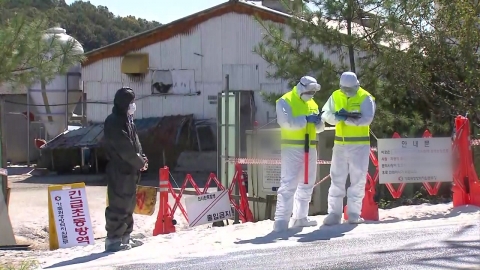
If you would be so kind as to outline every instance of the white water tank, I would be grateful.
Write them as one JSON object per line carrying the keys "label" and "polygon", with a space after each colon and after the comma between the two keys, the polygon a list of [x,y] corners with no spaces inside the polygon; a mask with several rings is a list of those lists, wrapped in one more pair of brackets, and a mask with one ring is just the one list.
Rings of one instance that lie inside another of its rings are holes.
{"label": "white water tank", "polygon": [[[30,106],[30,111],[35,114],[37,119],[44,123],[49,139],[53,138],[67,129],[68,118],[72,115],[74,109],[82,94],[81,73],[81,62],[70,67],[66,74],[59,74],[52,80],[46,83],[42,86],[41,82],[34,83],[29,90],[30,100],[34,106]],[[84,54],[83,46],[75,39],[67,34],[65,29],[58,27],[48,29],[45,33],[44,38],[46,42],[50,41],[55,36],[60,43],[65,45],[70,42],[74,42],[73,54]]]}

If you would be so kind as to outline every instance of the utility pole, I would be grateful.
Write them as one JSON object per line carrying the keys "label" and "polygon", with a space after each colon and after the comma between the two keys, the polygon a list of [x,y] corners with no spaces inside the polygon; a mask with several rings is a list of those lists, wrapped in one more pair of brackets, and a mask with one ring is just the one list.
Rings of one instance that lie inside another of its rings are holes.
{"label": "utility pole", "polygon": [[[0,165],[1,169],[7,169],[6,141],[5,130],[5,95],[0,95]],[[8,207],[8,176],[1,174],[0,175],[1,179],[0,183],[1,191],[5,200],[5,203]]]}

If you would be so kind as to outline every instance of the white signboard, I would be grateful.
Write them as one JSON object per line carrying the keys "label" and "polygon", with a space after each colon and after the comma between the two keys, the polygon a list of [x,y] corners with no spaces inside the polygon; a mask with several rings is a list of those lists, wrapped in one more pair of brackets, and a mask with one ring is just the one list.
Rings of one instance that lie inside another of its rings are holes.
{"label": "white signboard", "polygon": [[191,227],[211,223],[218,221],[229,219],[235,217],[231,207],[228,192],[227,190],[222,191],[194,196],[187,197],[185,200],[185,204],[188,217],[189,225]]}
{"label": "white signboard", "polygon": [[[281,164],[267,164],[262,166],[263,174],[262,180],[263,179],[262,183],[263,189],[265,193],[275,193],[280,186],[281,170]],[[272,150],[269,154],[262,155],[262,158],[266,159],[279,160],[281,159],[281,155],[279,150],[277,151]]]}
{"label": "white signboard", "polygon": [[53,210],[57,235],[58,238],[59,248],[67,248],[77,246],[85,246],[90,244],[94,244],[94,240],[93,229],[90,218],[85,188],[67,188],[69,189],[55,190],[51,191],[50,193],[52,205],[51,206]]}
{"label": "white signboard", "polygon": [[383,184],[388,183],[410,183],[433,182],[449,182],[453,181],[453,164],[452,143],[450,137],[437,137],[435,138],[402,138],[378,139],[378,154],[379,176],[379,183]]}

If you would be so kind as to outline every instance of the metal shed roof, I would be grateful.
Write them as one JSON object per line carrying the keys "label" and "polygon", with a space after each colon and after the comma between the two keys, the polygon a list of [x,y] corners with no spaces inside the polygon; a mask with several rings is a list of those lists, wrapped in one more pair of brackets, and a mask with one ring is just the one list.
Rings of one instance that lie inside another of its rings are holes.
{"label": "metal shed roof", "polygon": [[[95,124],[90,126],[74,130],[66,131],[64,133],[60,134],[41,147],[41,149],[61,149],[85,147],[94,148],[100,146],[103,136],[104,124]],[[167,123],[176,123],[180,124],[185,121],[185,119],[189,118],[193,119],[193,115],[188,115],[184,116],[180,115],[174,115],[176,116],[154,117],[133,120],[139,134],[152,128],[158,128],[160,129],[170,127],[172,126]]]}

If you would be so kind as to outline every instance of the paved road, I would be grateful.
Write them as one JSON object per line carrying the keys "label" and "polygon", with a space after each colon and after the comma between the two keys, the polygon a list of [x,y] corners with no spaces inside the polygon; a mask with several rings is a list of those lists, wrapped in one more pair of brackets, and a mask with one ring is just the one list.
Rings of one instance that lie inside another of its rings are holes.
{"label": "paved road", "polygon": [[[170,263],[157,263],[153,260],[146,263],[137,263],[115,267],[115,269],[122,270],[194,269],[198,270],[235,269],[324,269],[328,270],[367,269],[413,269],[480,269],[480,225],[477,221],[475,225],[464,226],[460,225],[437,226],[424,229],[384,232],[373,235],[352,235],[343,237],[340,231],[330,231],[318,232],[306,235],[298,241],[306,242],[299,246],[237,252],[215,257],[199,258],[192,258]],[[154,256],[161,257],[161,250]],[[259,243],[268,239],[256,239]],[[349,230],[348,225],[344,225],[344,230]]]}

